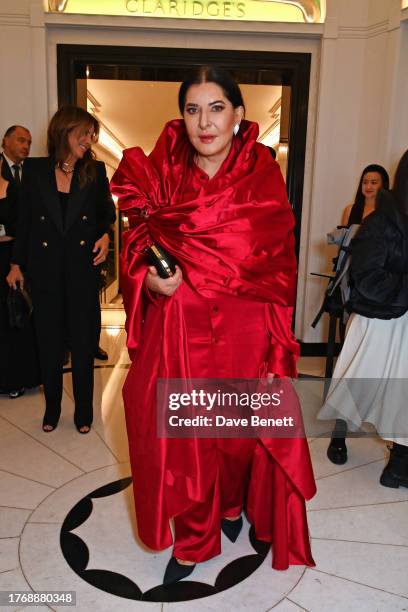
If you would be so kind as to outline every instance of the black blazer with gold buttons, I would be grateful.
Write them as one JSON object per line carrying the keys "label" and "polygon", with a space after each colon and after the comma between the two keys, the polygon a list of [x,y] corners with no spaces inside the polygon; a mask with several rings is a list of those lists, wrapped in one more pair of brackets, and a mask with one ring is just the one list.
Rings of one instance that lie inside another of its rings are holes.
{"label": "black blazer with gold buttons", "polygon": [[64,226],[62,211],[56,183],[54,159],[48,158],[30,158],[25,161],[23,177],[20,193],[19,217],[13,251],[12,262],[20,265],[28,275],[33,290],[49,292],[59,291],[62,284],[75,291],[84,292],[97,286],[99,270],[92,263],[95,255],[92,251],[95,243],[108,230],[115,219],[115,209],[110,192],[105,166],[102,162],[96,162],[96,179],[80,187],[77,167],[73,173]]}

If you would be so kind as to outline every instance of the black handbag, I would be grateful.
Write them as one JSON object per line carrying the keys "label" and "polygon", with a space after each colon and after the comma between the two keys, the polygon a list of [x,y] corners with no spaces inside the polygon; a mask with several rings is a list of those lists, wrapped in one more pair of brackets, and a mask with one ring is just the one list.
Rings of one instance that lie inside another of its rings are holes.
{"label": "black handbag", "polygon": [[161,246],[155,243],[148,247],[145,251],[148,258],[149,263],[155,267],[158,273],[161,278],[170,278],[175,274],[176,270],[176,262],[174,258]]}
{"label": "black handbag", "polygon": [[10,328],[15,329],[21,329],[26,326],[32,313],[33,307],[31,298],[27,290],[18,286],[17,289],[10,288],[7,298],[7,304]]}

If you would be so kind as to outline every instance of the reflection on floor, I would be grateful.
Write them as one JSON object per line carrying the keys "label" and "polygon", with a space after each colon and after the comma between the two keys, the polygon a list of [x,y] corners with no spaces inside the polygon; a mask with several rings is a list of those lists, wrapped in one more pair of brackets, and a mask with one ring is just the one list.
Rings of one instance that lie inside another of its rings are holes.
{"label": "reflection on floor", "polygon": [[[378,480],[386,455],[385,445],[378,439],[352,439],[349,443],[350,460],[343,466],[333,466],[326,458],[327,438],[311,438],[310,445],[319,493],[307,506],[316,568],[294,567],[285,572],[272,571],[269,547],[259,547],[247,522],[235,545],[223,538],[223,555],[197,567],[192,578],[169,589],[162,588],[161,581],[171,550],[159,553],[146,550],[137,539],[130,483],[127,445],[121,391],[129,363],[125,345],[123,313],[118,307],[104,311],[101,345],[109,352],[109,362],[95,362],[95,419],[92,431],[88,436],[79,436],[72,422],[72,389],[69,372],[65,374],[63,412],[58,430],[46,435],[40,429],[43,406],[42,394],[36,389],[13,401],[1,396],[0,408],[0,591],[76,591],[76,610],[87,611],[216,611],[293,612],[304,610],[323,612],[408,610],[408,489],[387,489],[380,486]],[[301,371],[306,374],[321,374],[323,364],[316,359],[302,359]],[[38,609],[15,605],[6,609]],[[57,604],[50,604],[49,609],[61,609]]]}

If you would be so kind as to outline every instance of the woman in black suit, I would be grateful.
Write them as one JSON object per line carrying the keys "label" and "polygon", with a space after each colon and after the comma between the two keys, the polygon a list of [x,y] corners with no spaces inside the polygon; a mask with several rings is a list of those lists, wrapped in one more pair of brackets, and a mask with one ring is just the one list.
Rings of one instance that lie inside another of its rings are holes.
{"label": "woman in black suit", "polygon": [[67,329],[71,346],[73,386],[75,405],[74,423],[80,433],[89,433],[93,416],[93,362],[97,321],[99,266],[106,258],[109,244],[109,228],[115,217],[115,208],[110,193],[104,163],[95,161],[91,146],[98,138],[99,125],[96,119],[82,108],[67,105],[56,112],[48,127],[48,157],[28,159],[25,164],[21,193],[21,210],[13,252],[11,269],[7,279],[10,286],[25,282],[23,272],[29,277],[34,307],[34,321],[39,346],[41,370],[46,403],[43,430],[50,433],[57,426],[61,411],[63,359]]}

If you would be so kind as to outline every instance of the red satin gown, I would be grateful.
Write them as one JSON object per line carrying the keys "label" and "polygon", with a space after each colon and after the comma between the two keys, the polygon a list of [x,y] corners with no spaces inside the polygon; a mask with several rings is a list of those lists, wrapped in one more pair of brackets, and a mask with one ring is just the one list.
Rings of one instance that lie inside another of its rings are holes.
{"label": "red satin gown", "polygon": [[[223,517],[237,516],[244,508],[258,539],[272,543],[274,569],[285,569],[292,564],[314,565],[310,548],[304,500],[314,496],[315,486],[306,439],[159,439],[156,430],[156,385],[158,377],[181,378],[257,378],[271,372],[283,376],[295,376],[298,347],[291,331],[292,306],[253,299],[249,296],[214,290],[199,292],[189,273],[189,259],[182,260],[182,247],[178,253],[185,280],[171,298],[154,294],[143,288],[147,267],[138,247],[125,247],[122,264],[126,278],[124,296],[127,307],[129,344],[133,361],[123,388],[139,536],[148,547],[159,550],[174,544],[174,557],[195,562],[206,561],[221,552],[220,522]],[[184,190],[204,198],[213,181],[188,162],[184,176]],[[128,179],[126,167],[120,166],[112,181],[114,193],[124,194],[115,187],[125,185]],[[164,242],[173,230],[169,224],[163,223],[164,229],[158,240],[177,257],[176,247]],[[159,226],[157,219],[167,211],[163,208],[150,217]],[[174,543],[169,523],[169,518],[174,518],[175,532]],[[132,195],[131,206],[141,207],[140,201]],[[153,235],[157,230],[152,221],[147,229]],[[182,203],[186,198],[179,190],[177,197]],[[263,158],[269,169],[270,153]],[[221,170],[226,172],[230,158]],[[284,190],[280,176],[279,189]],[[211,281],[210,267],[207,282]],[[278,173],[277,165],[271,171]]]}

